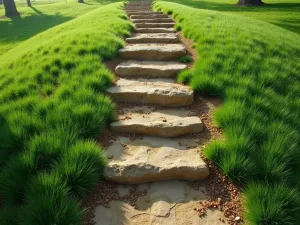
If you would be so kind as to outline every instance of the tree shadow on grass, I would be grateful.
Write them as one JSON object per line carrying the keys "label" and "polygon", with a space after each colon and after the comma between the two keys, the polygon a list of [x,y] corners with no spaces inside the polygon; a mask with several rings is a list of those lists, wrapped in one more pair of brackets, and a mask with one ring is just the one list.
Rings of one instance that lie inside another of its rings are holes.
{"label": "tree shadow on grass", "polygon": [[[264,5],[260,6],[239,6],[235,4],[224,3],[218,2],[197,0],[193,1],[179,0],[171,0],[174,2],[186,5],[192,7],[201,9],[214,10],[224,12],[232,13],[259,13],[258,19],[270,18],[271,20],[265,22],[268,22],[292,31],[300,34],[300,24],[299,26],[300,18],[300,3],[274,3],[270,4],[268,3]],[[256,18],[254,14],[250,17]],[[270,16],[269,13],[273,13]],[[298,13],[299,15],[297,19]],[[244,15],[247,16],[247,14]]]}
{"label": "tree shadow on grass", "polygon": [[[0,31],[1,29],[0,38],[0,43],[7,44],[19,42],[26,40],[50,28],[70,20],[74,17],[69,17],[63,16],[59,14],[53,15],[47,15],[38,10],[33,7],[31,7],[36,14],[31,15],[23,17],[16,17],[4,20],[0,20]],[[1,48],[0,53],[1,55]]]}
{"label": "tree shadow on grass", "polygon": [[39,10],[34,7],[35,6],[30,6],[31,9],[39,15],[40,15],[44,14]]}
{"label": "tree shadow on grass", "polygon": [[203,9],[222,11],[244,12],[262,12],[266,11],[267,12],[271,10],[272,11],[294,12],[299,12],[300,8],[300,3],[281,3],[267,4],[260,6],[239,6],[235,4],[224,3],[207,1],[197,1],[175,0],[171,0],[174,2],[187,5],[188,6],[196,8]]}

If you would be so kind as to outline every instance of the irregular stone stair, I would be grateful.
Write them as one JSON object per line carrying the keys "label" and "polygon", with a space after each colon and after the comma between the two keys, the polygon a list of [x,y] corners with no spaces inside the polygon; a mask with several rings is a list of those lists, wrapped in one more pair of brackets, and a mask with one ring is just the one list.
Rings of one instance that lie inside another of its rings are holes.
{"label": "irregular stone stair", "polygon": [[193,181],[194,180],[202,180],[209,176],[209,170],[205,162],[201,158],[199,151],[197,148],[188,149],[182,145],[181,141],[177,139],[171,139],[151,137],[146,137],[132,141],[130,138],[120,137],[107,149],[108,160],[109,160],[108,164],[104,170],[104,177],[108,180],[120,183],[128,183],[133,184],[165,180],[172,180],[176,179]]}
{"label": "irregular stone stair", "polygon": [[136,31],[138,33],[175,33],[175,30],[172,28],[137,28]]}
{"label": "irregular stone stair", "polygon": [[177,34],[173,33],[140,33],[142,34],[137,34],[134,36],[126,39],[126,42],[131,43],[178,43],[179,41]]}
{"label": "irregular stone stair", "polygon": [[153,60],[174,60],[186,54],[186,50],[184,46],[180,44],[136,44],[132,45],[128,45],[123,48],[124,49],[119,50],[120,56],[127,59],[132,59]]}
{"label": "irregular stone stair", "polygon": [[130,20],[134,23],[173,23],[173,20],[170,18],[153,18],[151,19],[132,19]]}
{"label": "irregular stone stair", "polygon": [[144,79],[130,80],[121,78],[116,82],[116,86],[107,89],[107,93],[112,97],[114,101],[118,102],[129,103],[156,104],[164,106],[175,107],[185,106],[193,104],[194,98],[193,91],[189,87],[175,83],[175,81],[171,79]]}
{"label": "irregular stone stair", "polygon": [[171,22],[173,23],[135,23],[135,27],[138,28],[170,28],[174,27],[175,23]]}
{"label": "irregular stone stair", "polygon": [[135,76],[139,76],[158,77],[165,78],[176,77],[177,74],[182,70],[186,69],[188,67],[184,64],[176,62],[172,62],[148,61],[137,61],[131,60],[120,64],[116,67],[116,74],[120,76],[128,76],[126,77]]}
{"label": "irregular stone stair", "polygon": [[[200,133],[203,129],[203,124],[196,112],[182,108],[173,109],[165,107],[182,107],[191,105],[194,101],[194,93],[189,87],[176,83],[174,79],[167,78],[174,77],[182,70],[187,69],[186,65],[175,61],[182,56],[186,55],[186,48],[181,44],[177,44],[179,39],[173,28],[175,24],[169,17],[161,12],[152,12],[150,3],[129,3],[125,8],[128,15],[136,27],[136,34],[126,40],[128,44],[119,51],[121,57],[130,60],[119,64],[115,70],[118,77],[127,77],[118,79],[113,87],[109,88],[107,92],[116,103],[132,103],[134,105],[120,104],[118,119],[110,124],[111,131],[119,135],[127,134],[126,137],[118,136],[107,150],[108,164],[104,171],[104,177],[108,180],[115,182],[133,184],[166,180],[180,179],[185,180],[203,180],[209,175],[209,168],[201,158],[199,146],[199,138],[190,136],[183,136],[193,133]],[[140,134],[133,139],[127,136],[129,134]],[[132,76],[136,79],[127,79]]]}
{"label": "irregular stone stair", "polygon": [[152,136],[165,137],[176,137],[184,135],[190,133],[197,133],[203,131],[203,126],[202,122],[199,118],[195,116],[187,117],[181,117],[176,115],[176,111],[171,114],[166,114],[162,112],[152,112],[144,115],[137,113],[130,113],[130,117],[121,118],[117,121],[110,124],[110,129],[114,132],[141,134]]}

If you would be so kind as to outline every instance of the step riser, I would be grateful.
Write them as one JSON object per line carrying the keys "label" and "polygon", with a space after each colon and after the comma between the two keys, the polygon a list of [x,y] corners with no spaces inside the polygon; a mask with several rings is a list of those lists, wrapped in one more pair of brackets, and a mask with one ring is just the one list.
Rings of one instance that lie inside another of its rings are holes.
{"label": "step riser", "polygon": [[135,16],[144,15],[152,15],[150,16],[155,15],[162,15],[162,13],[158,12],[144,11],[127,11],[128,16],[130,16],[137,15]]}
{"label": "step riser", "polygon": [[187,68],[188,67],[184,64],[179,63],[175,62],[165,62],[159,63],[161,62],[145,61],[141,62],[137,61],[128,61],[118,65],[115,70],[115,71],[118,76],[125,77],[137,77],[166,78],[172,78],[176,77],[179,72]]}
{"label": "step riser", "polygon": [[134,19],[152,19],[163,18],[167,18],[165,19],[170,18],[166,15],[162,14],[157,14],[159,15],[134,15],[129,18]]}
{"label": "step riser", "polygon": [[184,135],[191,133],[197,133],[202,131],[203,129],[203,123],[193,124],[183,127],[181,126],[159,127],[154,127],[148,126],[145,124],[136,124],[124,126],[118,126],[114,124],[116,123],[111,123],[110,128],[113,132],[129,133],[136,134],[141,134],[150,136],[165,137],[176,137]]}
{"label": "step riser", "polygon": [[132,19],[132,22],[135,23],[173,23],[172,19],[168,18],[156,18],[154,19]]}
{"label": "step riser", "polygon": [[[125,168],[125,169],[122,173],[118,174],[114,171],[114,165],[109,165],[105,168],[104,173],[104,178],[113,182],[125,184],[138,184],[142,183],[159,181],[176,180],[183,180],[192,181],[203,180],[209,176],[209,168],[203,168],[200,173],[198,169],[194,173],[186,167],[181,168],[177,167],[176,170],[164,170],[158,173],[154,174],[147,174],[147,168],[152,166],[150,165],[144,168],[140,168],[139,165],[134,164]],[[133,179],[131,176],[127,176],[124,174],[130,174],[130,171],[139,171],[143,170],[140,172],[146,174],[143,176],[135,176]]]}
{"label": "step riser", "polygon": [[168,29],[164,28],[137,28],[136,31],[138,33],[175,33],[175,30],[172,28],[166,28]]}
{"label": "step riser", "polygon": [[163,106],[174,107],[178,107],[191,105],[193,103],[194,99],[193,95],[185,96],[179,96],[181,95],[171,97],[166,95],[165,96],[161,95],[156,95],[154,92],[153,94],[145,93],[128,92],[126,93],[111,93],[109,94],[114,101],[120,103],[128,103],[149,104],[154,104]]}
{"label": "step riser", "polygon": [[117,67],[116,72],[116,74],[121,77],[142,77],[161,78],[175,78],[180,71],[180,70],[175,69],[173,70],[165,70],[147,69],[130,69],[122,68],[118,69]]}
{"label": "step riser", "polygon": [[178,43],[179,41],[180,40],[176,37],[165,37],[163,38],[141,38],[137,39],[133,38],[127,38],[126,41],[127,42],[132,44],[137,43]]}
{"label": "step riser", "polygon": [[138,28],[173,28],[175,24],[173,23],[135,23],[135,27]]}
{"label": "step riser", "polygon": [[130,59],[149,60],[157,61],[166,60],[176,60],[181,57],[185,55],[186,53],[185,51],[171,52],[153,51],[141,50],[139,51],[131,51],[133,52],[128,51],[124,52],[120,52],[120,56],[125,59]]}

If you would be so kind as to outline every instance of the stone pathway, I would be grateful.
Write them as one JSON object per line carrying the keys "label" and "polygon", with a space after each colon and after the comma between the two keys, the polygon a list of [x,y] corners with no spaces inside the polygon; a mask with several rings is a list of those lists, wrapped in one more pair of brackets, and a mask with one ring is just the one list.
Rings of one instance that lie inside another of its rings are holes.
{"label": "stone pathway", "polygon": [[108,164],[104,172],[104,176],[106,180],[118,183],[118,193],[121,197],[128,195],[134,183],[138,189],[146,192],[138,198],[134,207],[122,201],[115,200],[109,203],[109,208],[100,205],[96,208],[94,221],[98,225],[132,225],[136,224],[159,225],[196,225],[205,224],[216,225],[225,223],[223,214],[217,210],[208,210],[205,217],[200,218],[194,208],[199,207],[199,202],[208,198],[203,189],[195,190],[189,185],[187,181],[202,180],[210,176],[208,167],[201,157],[197,135],[203,131],[203,123],[195,111],[186,108],[194,104],[194,93],[189,87],[176,83],[176,75],[188,66],[178,62],[179,58],[187,54],[186,49],[179,39],[173,28],[174,24],[171,18],[161,12],[152,12],[151,2],[138,2],[130,3],[124,8],[137,28],[132,37],[126,39],[127,45],[120,52],[120,56],[125,60],[117,66],[115,71],[118,78],[115,85],[107,90],[112,99],[119,104],[119,115],[118,120],[110,124],[110,129],[116,137],[113,142],[107,148]]}

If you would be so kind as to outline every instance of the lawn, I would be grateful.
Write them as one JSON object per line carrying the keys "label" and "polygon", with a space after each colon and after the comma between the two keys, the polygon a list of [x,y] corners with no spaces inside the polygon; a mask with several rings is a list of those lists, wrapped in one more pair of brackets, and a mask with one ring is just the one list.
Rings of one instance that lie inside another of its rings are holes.
{"label": "lawn", "polygon": [[17,1],[17,6],[18,10],[21,14],[21,17],[13,18],[11,19],[3,17],[5,13],[3,5],[0,5],[0,55],[15,47],[17,45],[23,41],[28,39],[37,34],[50,28],[75,18],[84,14],[85,13],[105,4],[110,3],[106,1],[99,1],[87,0],[85,4],[79,4],[74,0],[55,2],[46,1],[40,0],[32,1],[32,7],[25,6],[25,1]]}
{"label": "lawn", "polygon": [[[224,129],[225,140],[213,141],[205,150],[205,155],[224,171],[227,176],[244,187],[245,205],[245,218],[252,224],[269,225],[278,224],[296,224],[300,219],[300,185],[299,181],[300,167],[300,110],[300,35],[268,23],[243,16],[207,10],[196,9],[175,3],[158,1],[154,7],[170,14],[177,20],[176,29],[182,31],[184,35],[195,42],[194,46],[199,54],[193,69],[182,72],[178,78],[178,82],[189,83],[193,89],[204,95],[220,96],[224,101],[224,105],[215,112],[214,119],[215,124]],[[184,4],[189,1],[180,1]]]}
{"label": "lawn", "polygon": [[212,10],[251,17],[260,20],[277,25],[286,29],[300,34],[300,0],[263,0],[266,5],[258,7],[248,7],[238,6],[234,5],[239,1],[237,0],[173,0],[170,2],[175,2],[179,3],[196,8]]}
{"label": "lawn", "polygon": [[125,3],[120,2],[107,5],[91,11],[70,21],[49,29],[25,41],[10,51],[2,55],[0,73],[0,175],[0,218],[1,224],[10,225],[20,224],[25,225],[81,225],[82,210],[78,201],[92,190],[101,177],[106,161],[105,155],[101,148],[95,143],[94,138],[109,122],[115,118],[113,102],[102,93],[113,82],[113,76],[105,67],[103,62],[116,56],[119,50],[124,44],[123,38],[129,35],[133,27],[120,7]]}

